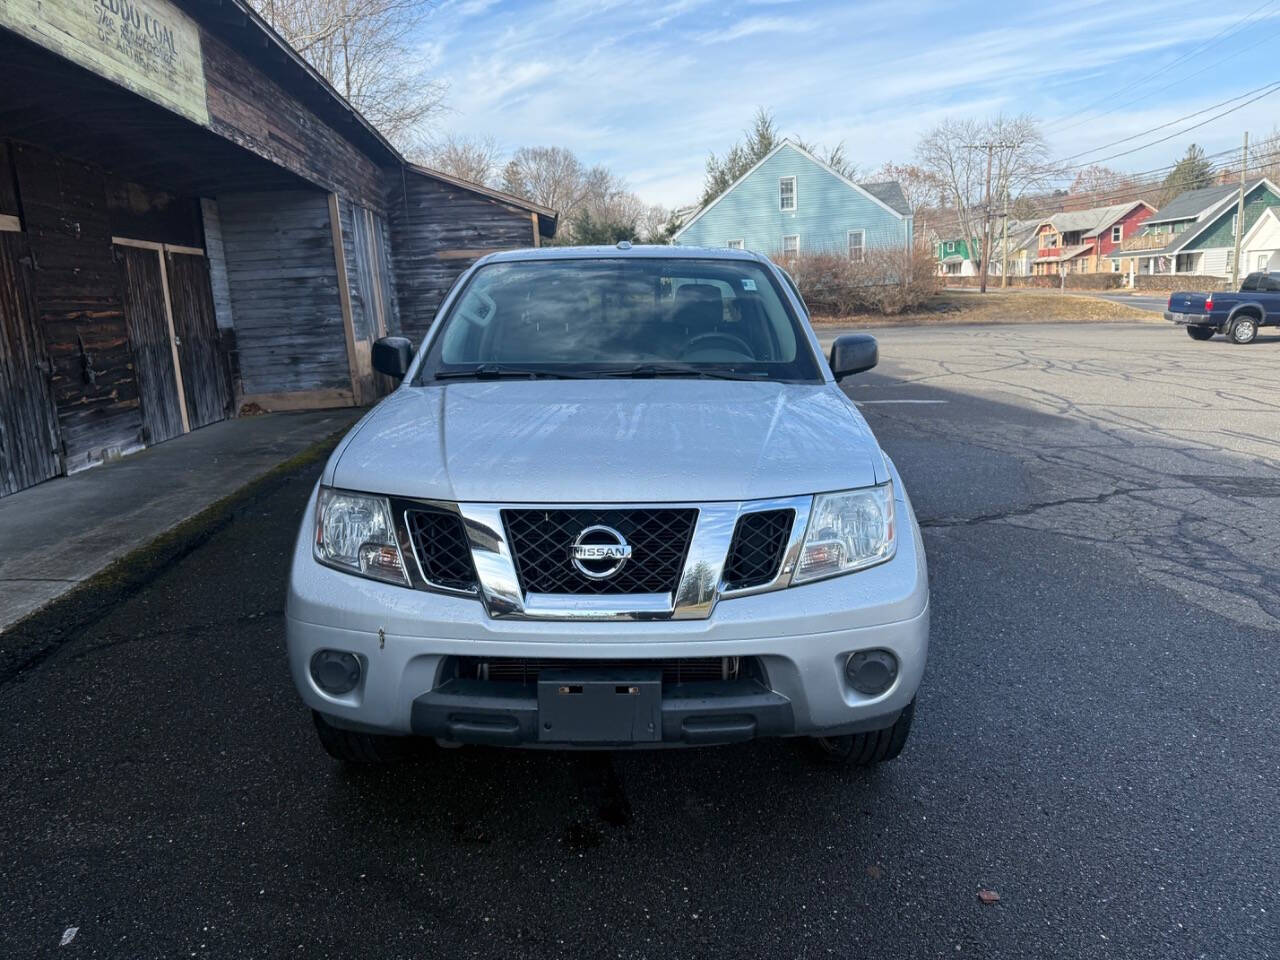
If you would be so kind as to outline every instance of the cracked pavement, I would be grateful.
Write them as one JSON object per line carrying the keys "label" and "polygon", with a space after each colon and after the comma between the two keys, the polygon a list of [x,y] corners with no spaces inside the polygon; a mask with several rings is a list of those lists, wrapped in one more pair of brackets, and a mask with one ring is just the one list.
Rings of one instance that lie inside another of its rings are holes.
{"label": "cracked pavement", "polygon": [[1280,672],[1276,602],[1278,336],[1244,349],[1154,326],[881,329],[881,368],[847,385],[858,400],[939,400],[930,404],[868,403],[864,412],[901,471],[924,527],[932,587],[933,644],[911,739],[900,759],[872,772],[835,772],[806,764],[786,741],[657,753],[430,751],[414,762],[371,771],[344,770],[323,756],[289,679],[281,638],[285,562],[318,464],[285,479],[136,593],[77,616],[72,638],[34,666],[0,683],[0,953],[5,956],[210,957],[729,957],[1272,958],[1280,954],[1280,849],[1273,824],[1280,805]]}
{"label": "cracked pavement", "polygon": [[[1028,497],[995,511],[920,516],[930,528],[1002,522],[1052,532],[1123,553],[1145,576],[1222,615],[1259,627],[1280,628],[1280,406],[1280,336],[1261,339],[1254,350],[1231,350],[1222,339],[1197,344],[1172,328],[1047,326],[1010,329],[976,328],[883,331],[882,354],[891,357],[876,376],[848,387],[854,399],[875,399],[863,412],[883,432],[908,432],[946,444],[961,438],[965,447],[1015,460],[1025,474]],[[885,403],[897,397],[950,401],[926,406]],[[969,416],[972,406],[981,403],[983,416]]]}

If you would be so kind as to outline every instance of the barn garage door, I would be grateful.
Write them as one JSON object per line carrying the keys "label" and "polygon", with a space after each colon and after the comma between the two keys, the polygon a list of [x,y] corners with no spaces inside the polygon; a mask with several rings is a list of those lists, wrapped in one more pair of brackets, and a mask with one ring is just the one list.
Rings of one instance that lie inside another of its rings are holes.
{"label": "barn garage door", "polygon": [[61,472],[56,422],[48,378],[49,365],[37,328],[31,260],[25,235],[0,229],[0,496],[12,493],[56,476]]}
{"label": "barn garage door", "polygon": [[116,245],[115,256],[120,267],[126,322],[138,382],[145,440],[148,444],[161,442],[183,434],[184,426],[174,363],[174,355],[159,251],[144,248]]}
{"label": "barn garage door", "polygon": [[121,265],[124,282],[128,330],[138,376],[148,442],[158,442],[229,417],[233,403],[228,366],[220,352],[208,263],[201,249],[115,237],[116,256]]}
{"label": "barn garage door", "polygon": [[187,409],[191,430],[228,418],[232,405],[229,370],[218,348],[218,336],[208,264],[206,257],[169,249],[166,253],[170,296]]}

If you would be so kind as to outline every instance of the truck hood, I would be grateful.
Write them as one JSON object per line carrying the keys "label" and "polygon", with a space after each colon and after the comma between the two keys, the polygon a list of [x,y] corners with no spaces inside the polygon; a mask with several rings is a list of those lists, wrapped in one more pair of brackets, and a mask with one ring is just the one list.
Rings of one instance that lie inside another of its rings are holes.
{"label": "truck hood", "polygon": [[836,386],[702,380],[603,379],[476,382],[401,388],[383,401],[353,430],[331,459],[325,480],[336,487],[410,497],[469,502],[544,503],[671,502],[764,499],[869,485],[888,479],[884,458],[862,416]]}

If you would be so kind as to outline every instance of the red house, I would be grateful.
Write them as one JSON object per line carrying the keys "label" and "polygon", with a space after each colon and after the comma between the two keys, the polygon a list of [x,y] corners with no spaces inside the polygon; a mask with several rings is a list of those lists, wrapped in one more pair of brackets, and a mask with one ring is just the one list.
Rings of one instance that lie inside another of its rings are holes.
{"label": "red house", "polygon": [[1141,223],[1156,211],[1150,203],[1140,201],[1058,213],[1043,221],[1037,229],[1037,250],[1032,273],[1039,275],[1055,275],[1060,272],[1091,273],[1101,270],[1119,273],[1128,271],[1128,264],[1118,259],[1108,261],[1100,267],[1100,258],[1105,257],[1121,245],[1124,239],[1136,234]]}

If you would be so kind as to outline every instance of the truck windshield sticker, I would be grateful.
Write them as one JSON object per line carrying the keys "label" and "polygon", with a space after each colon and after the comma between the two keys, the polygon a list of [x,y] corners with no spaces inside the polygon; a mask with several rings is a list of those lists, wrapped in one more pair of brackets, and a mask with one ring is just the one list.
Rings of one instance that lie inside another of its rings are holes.
{"label": "truck windshield sticker", "polygon": [[755,291],[757,288],[755,279],[746,278],[741,279],[742,287],[745,291]]}

